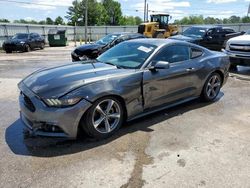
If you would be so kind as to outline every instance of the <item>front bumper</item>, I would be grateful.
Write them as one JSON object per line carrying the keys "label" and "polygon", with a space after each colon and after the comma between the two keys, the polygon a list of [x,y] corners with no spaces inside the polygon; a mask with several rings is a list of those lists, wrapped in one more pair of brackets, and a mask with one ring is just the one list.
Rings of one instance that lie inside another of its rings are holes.
{"label": "front bumper", "polygon": [[4,44],[3,50],[4,49],[6,51],[24,51],[25,47],[24,48],[24,44]]}
{"label": "front bumper", "polygon": [[[85,100],[84,99],[75,105],[71,107],[65,108],[61,108],[49,107],[44,104],[38,96],[37,96],[22,83],[20,83],[19,86],[21,93],[19,97],[20,112],[21,120],[26,126],[29,132],[36,136],[63,137],[74,139],[77,137],[79,123],[83,115],[86,111],[92,104]],[[27,104],[27,98],[30,100],[29,104]],[[34,109],[29,106],[33,104]]]}
{"label": "front bumper", "polygon": [[230,60],[230,63],[234,65],[250,66],[250,54],[246,52],[237,52],[225,50],[223,49],[222,51],[229,56]]}

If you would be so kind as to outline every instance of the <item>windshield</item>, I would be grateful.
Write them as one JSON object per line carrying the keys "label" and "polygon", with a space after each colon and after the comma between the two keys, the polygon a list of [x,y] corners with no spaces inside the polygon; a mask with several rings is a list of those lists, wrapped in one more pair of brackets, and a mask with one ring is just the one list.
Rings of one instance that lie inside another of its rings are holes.
{"label": "windshield", "polygon": [[97,58],[97,60],[104,63],[111,64],[115,66],[127,69],[136,69],[141,67],[146,60],[154,51],[154,50],[158,47],[154,45],[137,42],[124,42],[112,48]]}
{"label": "windshield", "polygon": [[250,30],[249,30],[244,34],[246,35],[250,35]]}
{"label": "windshield", "polygon": [[29,35],[27,34],[17,34],[13,36],[12,39],[27,39]]}
{"label": "windshield", "polygon": [[206,29],[198,27],[189,27],[191,28],[187,28],[183,33],[184,36],[190,36],[199,37],[203,37],[205,35],[206,31]]}
{"label": "windshield", "polygon": [[117,38],[117,37],[121,35],[119,34],[110,34],[101,39],[96,42],[96,44],[105,45],[111,42]]}

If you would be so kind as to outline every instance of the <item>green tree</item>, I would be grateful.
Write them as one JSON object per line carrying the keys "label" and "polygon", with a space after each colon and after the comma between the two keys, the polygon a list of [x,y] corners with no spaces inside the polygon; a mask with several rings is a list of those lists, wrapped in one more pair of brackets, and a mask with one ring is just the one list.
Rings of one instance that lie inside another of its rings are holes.
{"label": "green tree", "polygon": [[5,18],[1,19],[0,18],[0,22],[5,23],[9,23],[11,22],[7,19],[3,19]]}
{"label": "green tree", "polygon": [[142,20],[139,16],[136,16],[135,19],[136,25],[140,25],[143,21]]}
{"label": "green tree", "polygon": [[64,21],[62,17],[60,16],[58,16],[55,20],[54,24],[57,25],[64,25]]}
{"label": "green tree", "polygon": [[42,20],[38,22],[38,24],[43,25],[47,24],[46,23],[46,21]]}
{"label": "green tree", "polygon": [[[102,3],[97,2],[97,0],[88,0],[88,25],[102,25],[106,24],[108,19],[107,12],[103,6]],[[68,8],[67,15],[64,17],[66,18],[70,21],[68,23],[69,25],[73,25],[75,24],[83,26],[85,23],[85,1],[87,0],[82,0],[81,2],[77,1],[73,1],[72,6]]]}
{"label": "green tree", "polygon": [[241,22],[241,18],[238,16],[233,15],[233,16],[230,17],[229,20],[230,23],[240,23]]}
{"label": "green tree", "polygon": [[54,21],[49,17],[47,17],[46,20],[46,24],[49,25],[53,25],[54,23]]}
{"label": "green tree", "polygon": [[242,17],[241,21],[242,19],[242,23],[250,23],[250,17],[248,16],[244,16],[246,17]]}
{"label": "green tree", "polygon": [[108,17],[108,21],[107,24],[112,25],[119,25],[122,20],[122,16],[121,5],[119,2],[112,0],[103,0],[102,3],[107,12]]}

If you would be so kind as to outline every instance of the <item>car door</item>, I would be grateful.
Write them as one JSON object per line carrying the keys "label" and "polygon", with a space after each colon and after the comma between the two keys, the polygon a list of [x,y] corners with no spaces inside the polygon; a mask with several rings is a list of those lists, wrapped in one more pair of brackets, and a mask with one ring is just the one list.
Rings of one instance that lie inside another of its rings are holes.
{"label": "car door", "polygon": [[214,29],[209,29],[206,34],[204,39],[201,43],[201,45],[207,48],[212,50],[216,50],[220,49],[221,45],[222,47],[223,41],[222,43],[223,39],[223,38],[221,34],[221,28],[212,28]]}
{"label": "car door", "polygon": [[190,47],[186,45],[172,45],[164,48],[160,51],[153,57],[151,62],[165,61],[170,63],[170,69],[160,69],[153,71],[146,68],[143,75],[143,85],[144,105],[145,109],[149,109],[164,104],[173,102],[190,97],[196,95],[197,89],[196,85],[199,79],[196,73],[198,67],[196,61],[190,58]]}
{"label": "car door", "polygon": [[36,43],[35,34],[33,33],[31,33],[29,37],[30,37],[29,42],[30,47],[32,48],[36,48]]}

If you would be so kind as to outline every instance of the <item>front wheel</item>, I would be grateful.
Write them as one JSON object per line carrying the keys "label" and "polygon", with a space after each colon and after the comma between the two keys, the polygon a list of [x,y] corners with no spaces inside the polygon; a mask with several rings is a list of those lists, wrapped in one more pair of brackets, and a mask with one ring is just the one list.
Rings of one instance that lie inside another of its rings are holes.
{"label": "front wheel", "polygon": [[201,96],[206,102],[208,102],[215,101],[215,100],[219,93],[221,88],[222,80],[221,76],[217,73],[212,73],[208,78],[204,85],[203,90]]}
{"label": "front wheel", "polygon": [[45,44],[43,43],[41,43],[40,49],[44,49],[45,48]]}
{"label": "front wheel", "polygon": [[101,139],[109,137],[112,135],[119,129],[123,122],[124,116],[124,111],[123,106],[119,100],[114,97],[106,97],[100,99],[95,102],[92,106],[86,113],[81,124],[81,126],[85,132],[86,133],[91,137],[93,137],[97,139]]}
{"label": "front wheel", "polygon": [[237,65],[233,64],[230,65],[230,70],[233,71],[237,71],[238,69],[237,70]]}
{"label": "front wheel", "polygon": [[31,50],[30,46],[27,44],[24,46],[24,52],[30,52]]}

